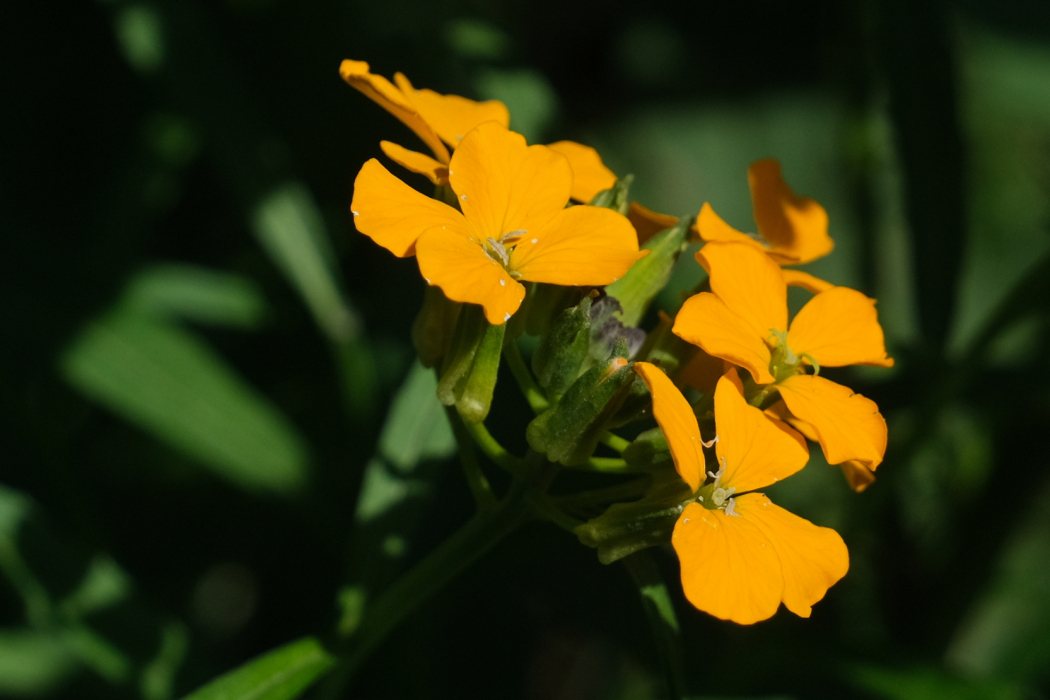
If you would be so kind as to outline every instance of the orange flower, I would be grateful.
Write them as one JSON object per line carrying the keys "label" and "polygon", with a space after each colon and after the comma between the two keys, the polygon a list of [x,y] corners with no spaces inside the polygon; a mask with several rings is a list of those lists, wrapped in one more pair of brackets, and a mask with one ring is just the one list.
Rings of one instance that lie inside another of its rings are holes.
{"label": "orange flower", "polygon": [[877,319],[875,301],[854,290],[813,282],[820,291],[803,307],[788,326],[785,273],[770,258],[751,245],[740,243],[709,243],[695,255],[710,275],[711,293],[703,292],[688,299],[677,316],[673,332],[714,356],[747,369],[758,385],[774,385],[792,417],[807,424],[818,440],[830,465],[853,460],[872,472],[882,460],[886,446],[886,423],[874,402],[816,374],[806,374],[804,369],[862,364],[890,367],[894,361],[886,355],[883,333]]}
{"label": "orange flower", "polygon": [[745,402],[739,377],[733,368],[719,380],[714,397],[717,432],[715,449],[720,468],[716,474],[704,472],[703,442],[692,408],[668,378],[655,366],[641,361],[634,366],[652,393],[654,416],[665,434],[677,470],[697,496],[685,506],[674,528],[672,543],[680,561],[683,590],[688,600],[699,609],[721,619],[748,625],[771,617],[782,603],[798,616],[809,617],[811,609],[848,570],[848,550],[835,530],[819,527],[773,504],[764,494],[753,492],[801,470],[809,458],[805,440],[784,423],[771,419]]}
{"label": "orange flower", "polygon": [[375,158],[367,161],[356,178],[352,210],[358,230],[400,257],[416,254],[422,275],[429,284],[439,286],[451,300],[482,305],[490,324],[503,324],[518,309],[526,291],[518,280],[564,285],[607,285],[619,278],[648,251],[639,251],[634,231],[627,219],[612,210],[584,205],[565,208],[574,176],[566,159],[546,146],[527,146],[523,137],[490,120],[469,132],[449,160],[449,184],[458,197],[462,212],[419,193],[388,172]]}
{"label": "orange flower", "polygon": [[[428,89],[415,89],[406,76],[399,72],[394,75],[396,86],[383,77],[370,72],[368,62],[344,60],[339,68],[343,79],[403,122],[432,149],[433,158],[387,141],[380,142],[383,152],[402,167],[425,176],[437,185],[448,184],[449,148],[455,149],[469,131],[485,121],[497,121],[506,128],[509,124],[509,112],[504,104],[495,100],[478,102],[456,95],[443,95]],[[559,141],[548,146],[568,159],[574,176],[570,198],[587,204],[600,191],[611,188],[616,182],[616,175],[605,166],[595,149],[570,141]]]}
{"label": "orange flower", "polygon": [[812,199],[797,196],[783,179],[779,163],[774,159],[763,159],[752,164],[747,171],[758,235],[752,236],[735,230],[717,215],[707,202],[703,205],[698,216],[697,228],[703,241],[741,242],[762,250],[780,265],[802,264],[819,258],[831,252],[835,244],[828,234],[828,217],[823,207]]}

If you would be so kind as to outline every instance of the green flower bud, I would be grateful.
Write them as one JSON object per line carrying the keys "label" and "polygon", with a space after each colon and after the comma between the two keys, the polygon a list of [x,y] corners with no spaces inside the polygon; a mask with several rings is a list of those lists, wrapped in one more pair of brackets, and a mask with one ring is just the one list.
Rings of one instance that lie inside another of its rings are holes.
{"label": "green flower bud", "polygon": [[547,335],[553,322],[563,310],[577,305],[580,300],[590,292],[591,288],[569,287],[547,284],[536,284],[532,293],[525,302],[524,306],[527,310],[527,317],[525,330],[528,334],[541,337]]}
{"label": "green flower bud", "polygon": [[630,187],[633,182],[634,176],[629,174],[616,181],[612,188],[600,192],[591,200],[590,205],[612,209],[626,216],[628,212],[630,204],[628,197]]}
{"label": "green flower bud", "polygon": [[606,287],[606,292],[619,301],[623,308],[621,320],[626,326],[636,326],[641,320],[655,295],[666,285],[670,277],[673,266],[684,248],[689,230],[694,220],[690,215],[679,219],[674,226],[654,236],[641,247],[651,251],[649,255],[636,262],[622,278]]}
{"label": "green flower bud", "polygon": [[586,296],[579,304],[562,312],[558,317],[534,354],[532,360],[532,368],[540,385],[555,395],[562,395],[578,377],[582,364],[587,354],[590,341],[590,314],[592,299]]}
{"label": "green flower bud", "polygon": [[526,432],[527,441],[534,450],[546,454],[549,460],[567,465],[581,464],[589,458],[597,445],[599,437],[612,417],[622,405],[635,378],[632,366],[626,358],[626,343],[620,343],[623,353],[593,367],[576,380],[557,403],[530,423]]}
{"label": "green flower bud", "polygon": [[423,367],[430,368],[436,366],[448,351],[452,341],[461,309],[463,305],[448,299],[439,287],[429,285],[425,288],[423,304],[414,322],[411,330],[412,340]]}
{"label": "green flower bud", "polygon": [[638,435],[624,451],[622,456],[629,466],[633,468],[645,468],[657,464],[668,462],[672,460],[667,441],[662,429],[658,427],[646,431]]}
{"label": "green flower bud", "polygon": [[634,502],[613,504],[601,515],[575,528],[574,532],[582,543],[598,550],[599,560],[606,565],[642,549],[669,542],[676,523],[685,503],[693,498],[689,488],[673,469],[667,469],[657,480],[642,499]]}
{"label": "green flower bud", "polygon": [[506,325],[491,325],[485,319],[482,307],[472,304],[465,305],[460,315],[450,349],[438,384],[437,393],[439,400],[446,405],[455,405],[461,416],[470,423],[478,423],[485,419],[489,411],[496,382]]}

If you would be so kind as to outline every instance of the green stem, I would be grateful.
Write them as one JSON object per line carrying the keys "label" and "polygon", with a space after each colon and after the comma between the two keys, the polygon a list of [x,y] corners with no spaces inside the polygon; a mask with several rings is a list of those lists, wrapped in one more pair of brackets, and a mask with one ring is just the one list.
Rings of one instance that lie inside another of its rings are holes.
{"label": "green stem", "polygon": [[644,478],[639,478],[624,483],[563,496],[556,496],[551,499],[556,506],[562,509],[571,511],[583,508],[600,506],[616,502],[634,500],[642,496],[649,487],[650,479]]}
{"label": "green stem", "polygon": [[559,508],[547,495],[534,491],[529,494],[529,501],[535,510],[536,514],[546,520],[569,532],[573,532],[577,526],[581,525],[583,521],[574,518]]}
{"label": "green stem", "polygon": [[498,506],[498,501],[493,493],[490,485],[479,465],[470,433],[465,426],[464,422],[454,407],[445,407],[459,450],[460,460],[466,480],[479,510],[490,510]]}
{"label": "green stem", "polygon": [[462,421],[462,425],[473,441],[495,464],[516,477],[522,477],[523,466],[521,460],[516,457],[504,448],[489,432],[483,422],[473,423]]}
{"label": "green stem", "polygon": [[545,394],[536,382],[526,364],[516,343],[512,340],[504,345],[503,354],[521,390],[532,409],[537,415],[547,410],[550,404]]}
{"label": "green stem", "polygon": [[667,587],[659,570],[648,551],[639,551],[622,559],[625,566],[639,592],[642,604],[651,628],[671,698],[678,699],[686,697],[685,677],[683,664],[684,654],[679,625]]}
{"label": "green stem", "polygon": [[514,484],[504,499],[495,509],[479,512],[460,529],[381,594],[367,610],[361,624],[347,641],[347,645],[340,655],[341,661],[338,671],[329,679],[327,690],[330,697],[338,697],[343,685],[389,634],[424,602],[525,521],[532,513],[527,486],[519,481]]}
{"label": "green stem", "polygon": [[599,438],[600,442],[605,445],[622,454],[631,443],[627,440],[608,431],[606,431]]}

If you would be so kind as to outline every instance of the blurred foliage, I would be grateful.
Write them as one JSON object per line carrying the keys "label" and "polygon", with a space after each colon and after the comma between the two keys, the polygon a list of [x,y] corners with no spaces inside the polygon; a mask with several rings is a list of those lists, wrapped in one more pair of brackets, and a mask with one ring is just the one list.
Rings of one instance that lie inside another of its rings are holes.
{"label": "blurred foliage", "polygon": [[[293,697],[323,674],[331,660],[321,643],[353,624],[369,597],[470,518],[474,503],[450,457],[455,444],[427,372],[411,363],[410,327],[424,287],[415,269],[353,232],[348,205],[357,168],[405,129],[338,79],[341,58],[367,59],[380,74],[403,70],[418,87],[507,102],[514,127],[536,143],[572,138],[594,145],[617,174],[636,176],[633,195],[650,208],[678,215],[711,201],[731,225],[752,228],[745,167],[758,157],[779,157],[791,186],[828,208],[837,249],[808,270],[876,297],[896,368],[891,372],[848,371],[850,385],[877,401],[890,422],[890,446],[875,485],[858,497],[815,452],[810,467],[774,489],[778,503],[841,532],[851,551],[851,572],[806,621],[784,614],[751,629],[724,625],[690,608],[676,585],[646,584],[641,604],[630,577],[553,527],[525,527],[428,603],[365,664],[348,692],[363,697],[660,698],[661,660],[642,607],[677,611],[690,698],[1033,698],[1050,694],[1050,485],[1044,437],[1050,424],[1050,386],[1043,371],[1050,297],[1050,8],[1021,0],[688,3],[395,1],[103,0],[5,4],[0,30],[7,107],[0,117],[4,176],[0,210],[8,234],[0,312],[6,326],[0,370],[0,694],[17,697],[136,698]],[[518,448],[529,412],[501,375],[496,401],[511,408],[490,426],[505,445]],[[684,254],[656,305],[672,310],[701,273]],[[673,559],[656,551],[654,567],[676,582]],[[335,696],[338,686],[321,683],[307,697]]]}

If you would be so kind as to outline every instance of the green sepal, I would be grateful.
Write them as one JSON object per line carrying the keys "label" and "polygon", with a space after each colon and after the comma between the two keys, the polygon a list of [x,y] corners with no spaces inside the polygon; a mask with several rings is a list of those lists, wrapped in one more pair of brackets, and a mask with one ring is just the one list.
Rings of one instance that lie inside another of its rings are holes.
{"label": "green sepal", "polygon": [[630,186],[633,182],[634,176],[629,174],[622,178],[618,179],[612,188],[600,192],[588,203],[591,205],[611,209],[621,214],[626,216],[628,212],[630,204],[628,195]]}
{"label": "green sepal", "polygon": [[412,342],[424,367],[431,368],[437,366],[451,346],[458,320],[463,304],[448,299],[439,287],[427,285],[424,292],[423,304],[413,324],[411,331]]}
{"label": "green sepal", "polygon": [[576,527],[574,531],[582,544],[598,549],[599,560],[604,564],[609,564],[639,550],[669,542],[676,522],[684,507],[693,497],[688,486],[672,468],[663,471],[643,498],[634,502],[613,504],[603,514]]}
{"label": "green sepal", "polygon": [[547,335],[554,321],[563,310],[577,305],[580,300],[590,292],[590,288],[570,287],[540,283],[535,285],[532,293],[524,305],[527,310],[525,330],[528,334],[541,337]]}
{"label": "green sepal", "polygon": [[622,278],[606,287],[606,292],[619,301],[623,308],[621,319],[626,326],[634,326],[638,325],[656,294],[667,284],[674,265],[685,245],[687,236],[694,219],[690,215],[679,219],[675,225],[653,236],[641,249],[651,251],[648,255],[636,262]]}
{"label": "green sepal", "polygon": [[437,392],[438,399],[445,405],[455,405],[463,419],[471,423],[481,422],[489,413],[507,324],[490,325],[485,318],[482,307],[475,305],[466,305],[461,313],[443,371],[438,383]]}
{"label": "green sepal", "polygon": [[632,366],[622,354],[593,367],[576,380],[556,404],[532,421],[527,428],[526,437],[531,447],[538,452],[544,453],[550,461],[568,465],[582,464],[591,456],[610,419],[621,408],[635,377]]}
{"label": "green sepal", "polygon": [[645,468],[655,465],[670,462],[672,459],[666,438],[661,428],[656,427],[639,434],[622,453],[622,457],[631,468]]}
{"label": "green sepal", "polygon": [[581,300],[579,304],[563,311],[554,322],[551,328],[532,357],[532,368],[539,384],[553,394],[562,395],[577,378],[589,348],[590,340],[590,315],[592,300],[589,296]]}

